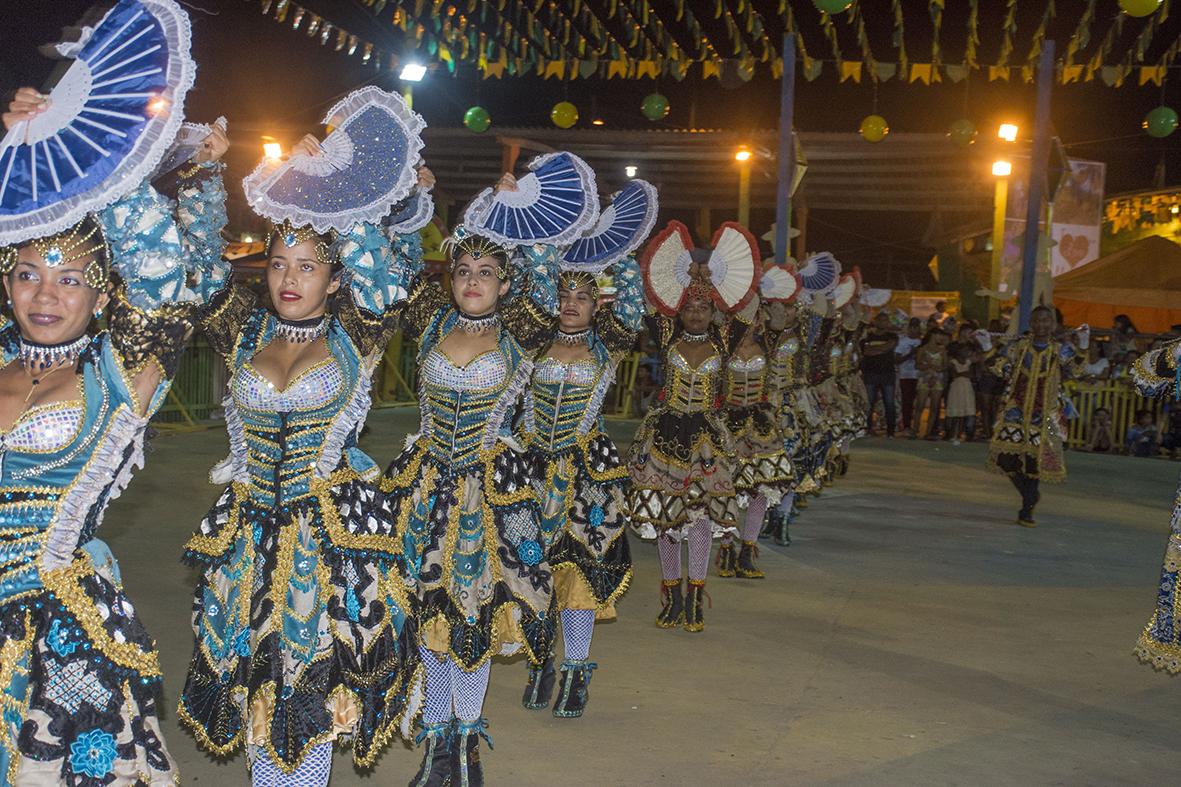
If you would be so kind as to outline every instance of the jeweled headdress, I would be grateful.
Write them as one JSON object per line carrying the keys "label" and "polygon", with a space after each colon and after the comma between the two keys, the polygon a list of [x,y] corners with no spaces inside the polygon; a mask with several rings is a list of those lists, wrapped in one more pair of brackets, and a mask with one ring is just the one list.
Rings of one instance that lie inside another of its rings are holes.
{"label": "jeweled headdress", "polygon": [[462,256],[467,255],[474,260],[487,257],[496,257],[501,263],[498,267],[498,277],[502,280],[509,276],[508,261],[512,253],[511,249],[483,235],[473,233],[462,224],[457,226],[451,235],[442,242],[442,250],[449,255],[451,270]]}
{"label": "jeweled headdress", "polygon": [[[28,242],[51,268],[70,264],[87,257],[94,257],[84,266],[84,278],[87,285],[98,290],[104,290],[109,282],[109,250],[99,222],[92,217],[87,217],[65,231],[45,237],[32,239]],[[14,270],[18,260],[18,245],[0,248],[0,275],[6,276]]]}
{"label": "jeweled headdress", "polygon": [[307,225],[296,226],[288,219],[276,224],[272,222],[268,242],[268,252],[274,242],[279,242],[289,249],[309,240],[315,240],[314,247],[317,262],[329,265],[336,263],[335,245],[331,240],[325,241],[323,235]]}
{"label": "jeweled headdress", "polygon": [[584,270],[563,270],[560,275],[559,280],[559,290],[575,290],[580,288],[589,286],[592,300],[597,302],[600,294],[596,278],[592,273]]}

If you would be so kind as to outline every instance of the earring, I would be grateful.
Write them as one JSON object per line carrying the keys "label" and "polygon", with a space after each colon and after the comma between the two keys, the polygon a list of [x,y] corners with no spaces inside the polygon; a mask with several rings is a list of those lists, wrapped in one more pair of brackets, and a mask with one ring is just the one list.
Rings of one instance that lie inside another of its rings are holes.
{"label": "earring", "polygon": [[103,312],[104,311],[100,308],[94,312],[94,319],[96,320],[101,319]]}

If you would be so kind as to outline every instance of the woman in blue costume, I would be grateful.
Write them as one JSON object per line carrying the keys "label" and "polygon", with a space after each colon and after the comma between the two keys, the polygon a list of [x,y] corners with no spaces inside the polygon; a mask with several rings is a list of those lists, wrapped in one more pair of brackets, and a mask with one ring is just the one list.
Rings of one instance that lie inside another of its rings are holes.
{"label": "woman in blue costume", "polygon": [[[163,741],[155,704],[161,676],[154,643],[123,591],[117,564],[105,544],[94,536],[110,500],[120,495],[144,459],[143,442],[148,421],[164,401],[191,323],[196,296],[186,285],[186,257],[197,256],[206,238],[179,233],[170,203],[145,184],[105,209],[62,232],[0,250],[0,261],[11,317],[0,317],[0,702],[5,729],[0,754],[0,782],[7,784],[174,784],[180,780]],[[218,212],[223,198],[211,148],[224,149],[224,139],[209,141],[201,159],[179,183],[184,198]],[[6,124],[33,117],[48,105],[32,88],[21,88],[5,117]],[[93,321],[106,314],[108,328],[99,331]]]}
{"label": "woman in blue costume", "polygon": [[[633,256],[619,262],[614,278],[616,294],[611,308],[598,308],[599,291],[594,276],[584,271],[563,271],[559,284],[559,327],[535,369],[526,402],[525,419],[532,454],[538,468],[534,481],[542,507],[542,522],[564,638],[564,659],[560,667],[562,678],[553,712],[556,717],[581,717],[588,700],[587,688],[596,665],[588,660],[595,619],[614,619],[616,601],[627,589],[633,568],[626,532],[628,509],[626,504],[627,470],[609,436],[603,431],[601,408],[621,356],[632,349],[645,309],[640,271]],[[555,679],[552,654],[540,666],[531,666],[523,703],[529,709],[543,709],[550,701]]]}
{"label": "woman in blue costume", "polygon": [[[1157,604],[1152,616],[1139,638],[1134,653],[1143,662],[1175,675],[1181,672],[1181,560],[1181,486],[1179,486],[1170,517],[1170,533],[1163,560],[1157,592]],[[1133,366],[1133,378],[1143,395],[1157,397],[1173,394],[1173,407],[1181,397],[1181,370],[1178,363],[1178,356],[1181,351],[1181,338],[1170,342],[1139,357]]]}
{"label": "woman in blue costume", "polygon": [[[418,337],[420,429],[386,471],[382,484],[396,519],[403,554],[418,581],[420,642],[427,683],[420,738],[426,741],[423,764],[411,784],[475,787],[484,783],[478,748],[487,722],[481,716],[492,656],[522,652],[536,664],[550,652],[555,626],[552,602],[553,576],[545,557],[532,481],[533,466],[513,436],[512,423],[533,371],[532,356],[551,338],[556,309],[557,250],[540,244],[509,249],[459,227],[449,241],[451,298],[436,284],[422,278],[412,290],[402,320],[403,330]],[[506,174],[498,188],[516,190],[515,179]]]}
{"label": "woman in blue costume", "polygon": [[[402,722],[410,723],[419,675],[412,602],[388,516],[383,515],[377,493],[378,466],[357,447],[357,437],[370,407],[370,376],[395,325],[409,271],[421,263],[417,234],[388,240],[374,225],[358,224],[335,238],[287,223],[274,227],[269,239],[266,282],[274,309],[262,308],[248,289],[226,285],[213,297],[201,323],[212,346],[224,356],[231,374],[225,408],[231,455],[210,474],[215,483],[230,482],[187,545],[186,558],[204,569],[194,600],[195,648],[178,713],[202,746],[220,756],[247,745],[254,784],[326,784],[335,739],[351,740],[355,764],[370,767]],[[296,149],[298,155],[320,155],[319,142],[307,136]],[[226,282],[228,272],[211,256],[210,283]],[[419,186],[429,187],[434,177],[420,169]]]}

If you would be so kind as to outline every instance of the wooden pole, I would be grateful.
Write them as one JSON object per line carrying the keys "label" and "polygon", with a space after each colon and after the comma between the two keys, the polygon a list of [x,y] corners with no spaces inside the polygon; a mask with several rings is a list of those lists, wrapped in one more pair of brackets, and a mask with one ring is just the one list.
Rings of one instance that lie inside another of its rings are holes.
{"label": "wooden pole", "polygon": [[775,236],[775,257],[778,264],[785,264],[790,252],[788,240],[791,221],[791,188],[794,177],[795,155],[792,137],[794,121],[794,89],[796,69],[796,50],[794,36],[789,32],[783,36],[782,55],[783,67],[781,81],[779,131],[779,141],[777,155],[778,173]]}
{"label": "wooden pole", "polygon": [[1037,91],[1033,145],[1029,172],[1028,205],[1024,238],[1021,286],[1018,305],[1019,311],[1018,333],[1023,334],[1028,330],[1033,306],[1034,288],[1038,259],[1038,245],[1040,233],[1040,221],[1043,215],[1042,202],[1045,196],[1047,170],[1050,147],[1050,120],[1051,90],[1054,78],[1054,64],[1055,44],[1054,40],[1045,40],[1040,54],[1037,79]]}

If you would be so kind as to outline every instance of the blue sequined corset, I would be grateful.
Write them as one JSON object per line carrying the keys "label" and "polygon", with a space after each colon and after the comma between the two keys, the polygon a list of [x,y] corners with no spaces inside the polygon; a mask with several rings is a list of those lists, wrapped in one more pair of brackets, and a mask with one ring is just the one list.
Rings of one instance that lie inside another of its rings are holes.
{"label": "blue sequined corset", "polygon": [[225,402],[227,426],[231,444],[232,479],[245,483],[249,496],[264,506],[275,507],[310,495],[314,479],[329,477],[344,454],[359,471],[370,471],[373,462],[356,449],[356,430],[370,408],[368,378],[361,375],[361,360],[354,345],[335,320],[326,335],[330,356],[296,375],[283,390],[276,387],[255,369],[250,361],[274,336],[274,318],[267,312],[258,309],[244,327],[233,355],[233,373]]}
{"label": "blue sequined corset", "polygon": [[597,422],[602,403],[609,381],[603,379],[608,366],[591,359],[566,363],[547,356],[535,368],[530,395],[532,406],[532,431],[541,447],[550,452],[560,451],[574,445],[578,438]]}
{"label": "blue sequined corset", "polygon": [[[0,433],[0,603],[41,588],[43,572],[70,564],[76,549],[92,540],[109,500],[117,496],[127,484],[134,468],[142,464],[142,438],[148,419],[135,413],[134,400],[122,376],[121,364],[113,352],[105,333],[95,339],[80,361],[79,397],[75,400],[34,407],[23,413],[7,433]],[[148,410],[153,413],[168,387],[162,384]],[[12,361],[14,352],[4,351],[4,365]]]}
{"label": "blue sequined corset", "polygon": [[433,348],[426,354],[422,365],[420,391],[421,423],[422,433],[429,438],[430,452],[439,460],[461,466],[478,460],[478,450],[484,444],[487,430],[496,431],[495,415],[510,378],[508,367],[503,353],[498,349],[481,354],[463,366],[455,365],[439,348]]}

